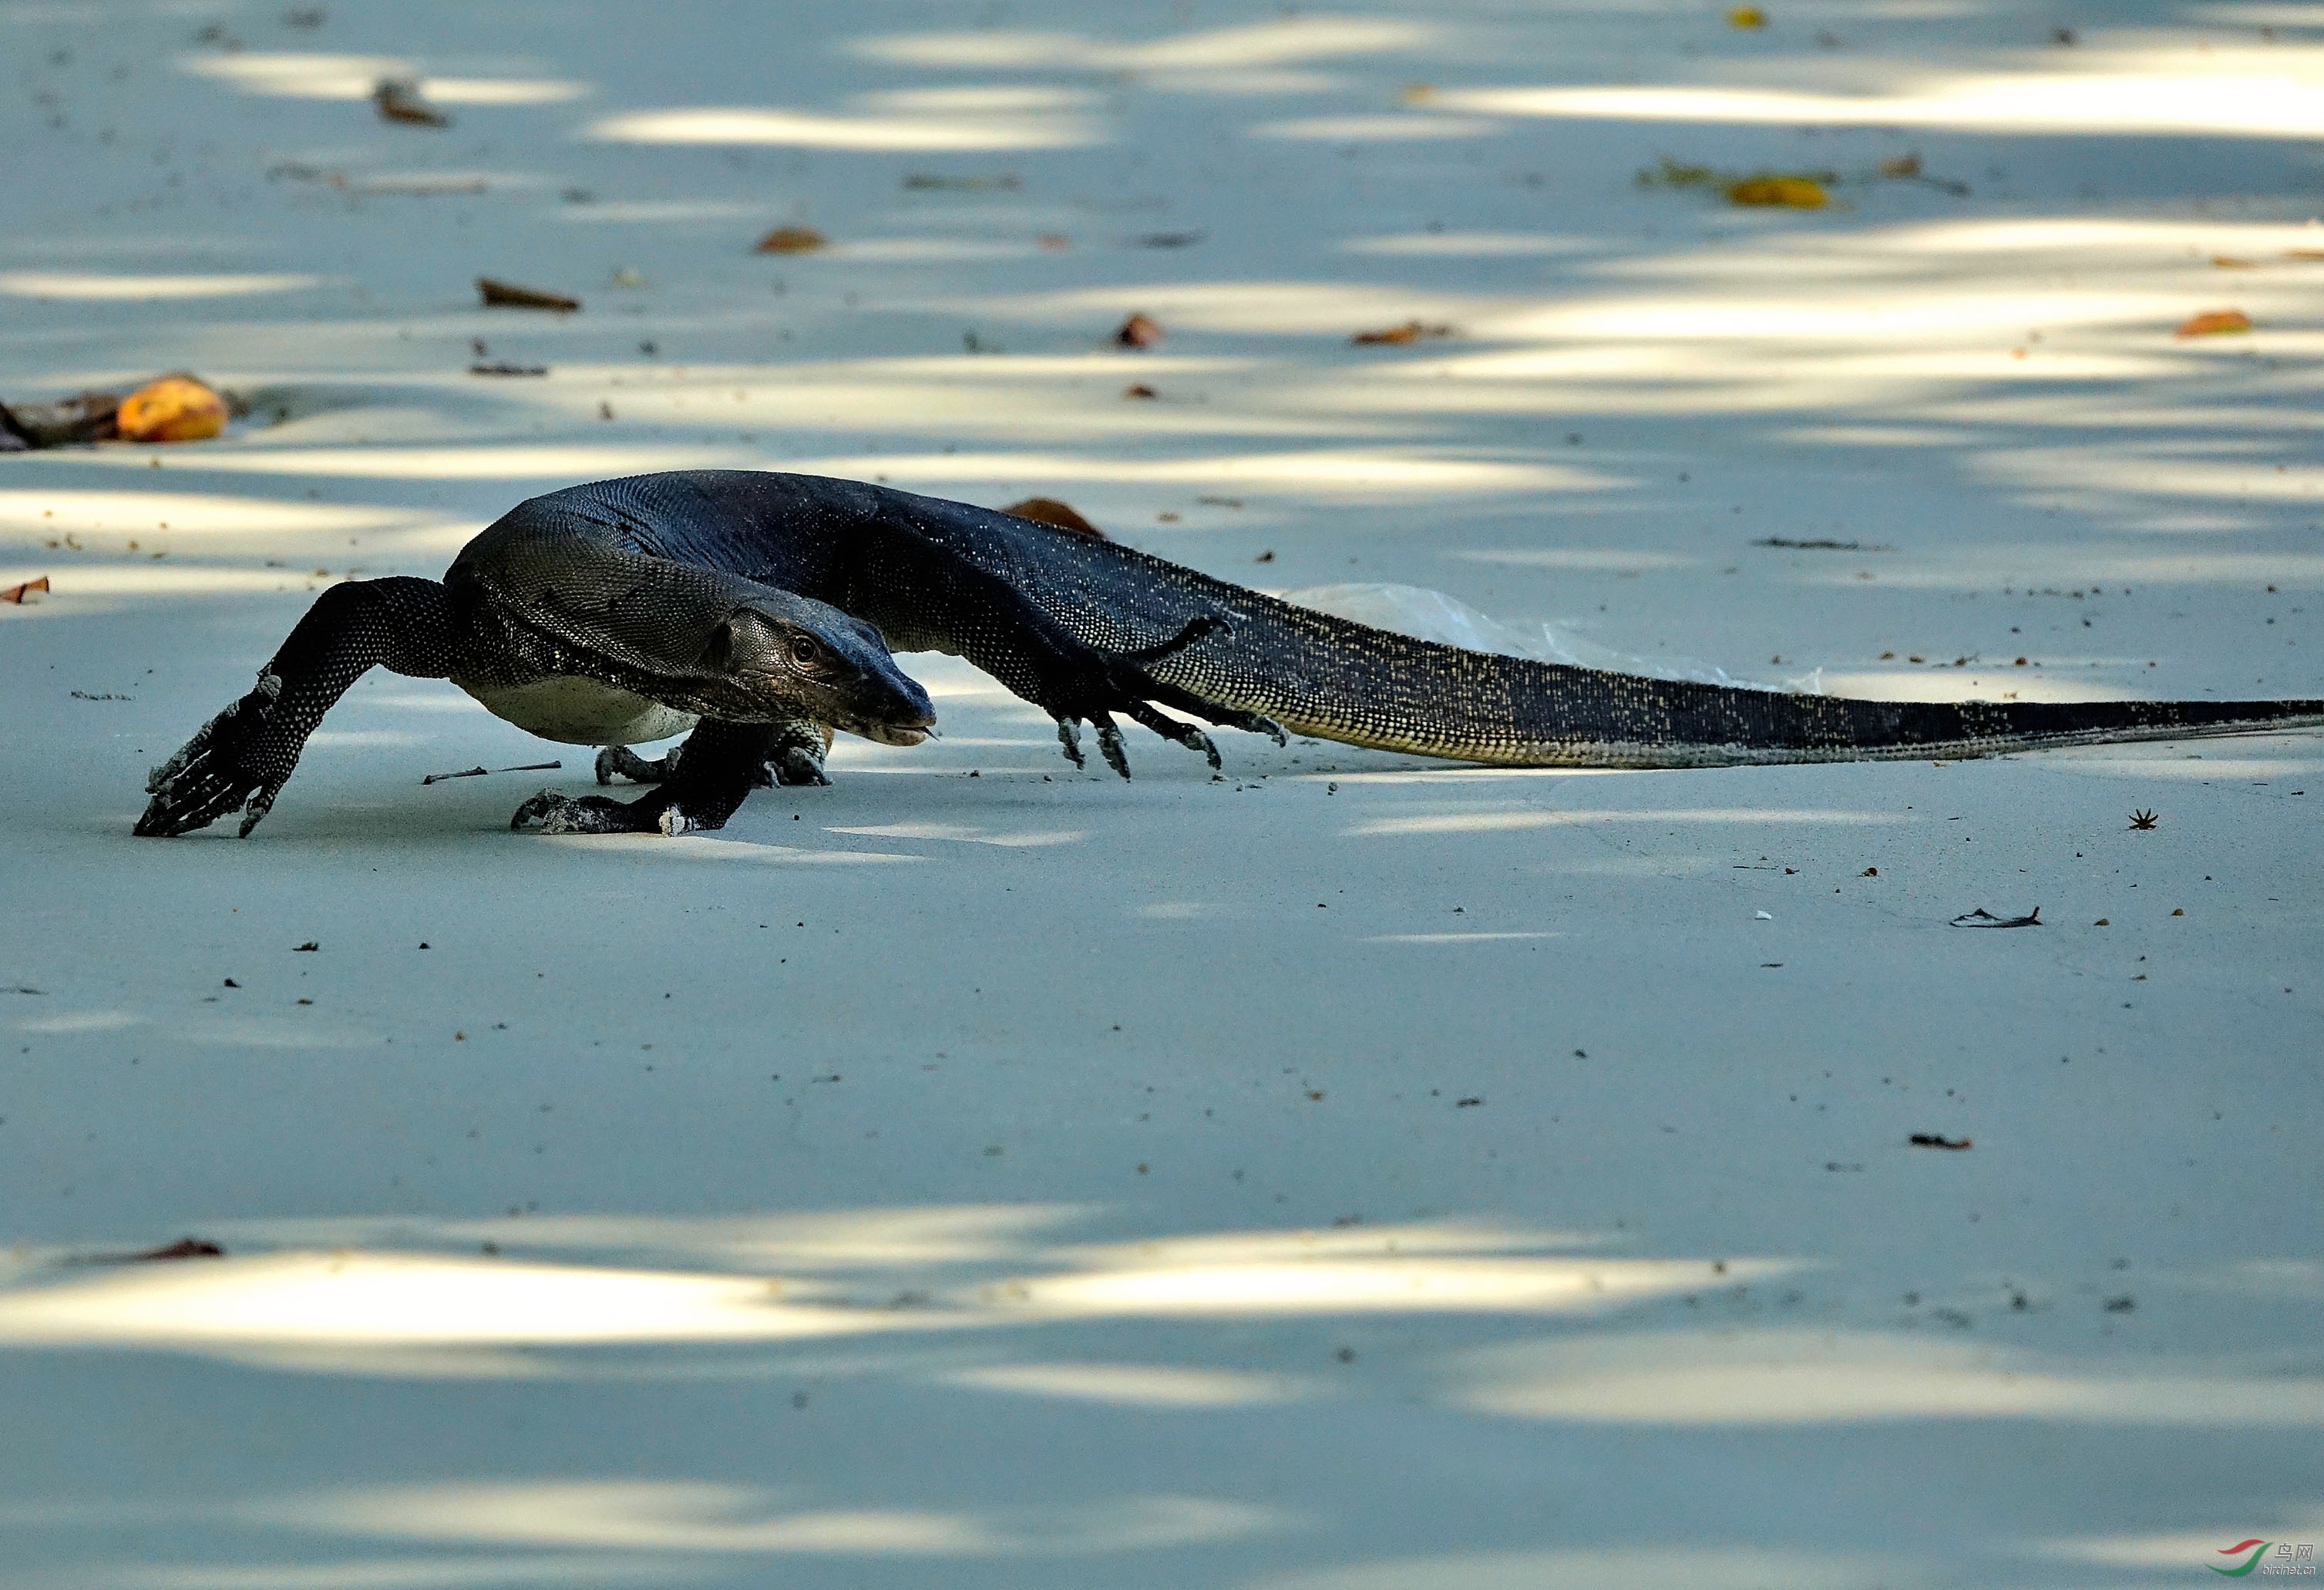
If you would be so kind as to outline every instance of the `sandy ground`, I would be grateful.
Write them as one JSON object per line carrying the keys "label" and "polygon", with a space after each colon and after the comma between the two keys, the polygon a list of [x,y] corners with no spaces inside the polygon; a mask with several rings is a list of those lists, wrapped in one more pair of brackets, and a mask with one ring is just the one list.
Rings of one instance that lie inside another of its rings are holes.
{"label": "sandy ground", "polygon": [[[254,840],[131,841],[143,770],[236,693],[326,579],[427,573],[516,500],[576,480],[700,463],[844,473],[994,504],[1047,492],[1142,547],[1273,590],[1386,582],[1637,658],[1886,696],[2324,695],[2317,430],[2323,40],[2309,6],[1776,6],[1756,32],[1689,6],[357,5],[0,5],[10,176],[0,236],[0,395],[22,400],[181,365],[253,395],[256,411],[218,443],[0,458],[0,584],[50,574],[51,598],[0,611],[9,846],[0,1035],[0,1582],[45,1590],[390,1590],[572,1585],[1390,1587],[2158,1585],[2324,1534],[2318,1075],[2324,739],[2292,736],[1915,765],[1600,776],[1470,771],[1311,743],[1229,742],[1226,776],[1142,738],[1132,784],[1070,773],[1039,718],[955,662],[922,658],[947,737],[912,752],[843,744],[832,789],[761,793],[723,833],[673,841],[512,836],[506,814],[540,782],[584,788],[586,753],[528,740],[446,685],[374,676],[348,696]],[[1837,176],[1824,210],[1743,210],[1702,186],[1638,185],[1660,162]],[[483,272],[580,294],[577,316],[475,308]],[[364,95],[409,71],[452,126],[388,125]],[[425,773],[562,758],[564,769],[421,786]],[[2251,335],[2174,339],[2188,315],[2235,307]],[[97,1265],[190,1236],[227,1258]],[[819,254],[753,254],[776,224],[825,232]],[[1417,319],[1454,335],[1359,349],[1350,335]],[[2041,908],[2039,930],[1964,932],[1953,915]],[[1106,345],[1131,309],[1168,329],[1144,354]],[[546,379],[472,377],[472,338]],[[1904,154],[1969,193],[1876,173]]]}

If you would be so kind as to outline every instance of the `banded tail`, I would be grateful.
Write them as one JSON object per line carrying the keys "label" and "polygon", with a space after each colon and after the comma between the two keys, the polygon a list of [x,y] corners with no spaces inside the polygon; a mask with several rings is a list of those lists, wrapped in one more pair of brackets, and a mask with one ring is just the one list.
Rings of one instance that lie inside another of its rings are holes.
{"label": "banded tail", "polygon": [[1887,702],[1789,694],[1628,675],[1479,652],[1406,637],[1195,576],[1232,631],[1207,638],[1153,667],[1154,676],[1203,698],[1272,718],[1296,732],[1365,747],[1489,764],[1649,768],[1871,759],[1965,759],[2026,749],[2324,728],[2324,700],[2213,702]]}

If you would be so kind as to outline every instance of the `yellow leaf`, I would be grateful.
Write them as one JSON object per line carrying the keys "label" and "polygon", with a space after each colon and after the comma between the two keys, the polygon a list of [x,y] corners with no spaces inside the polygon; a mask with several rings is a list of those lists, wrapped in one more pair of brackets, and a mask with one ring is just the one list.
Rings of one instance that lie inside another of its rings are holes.
{"label": "yellow leaf", "polygon": [[123,399],[116,414],[116,427],[121,438],[135,442],[161,443],[207,439],[221,434],[227,418],[227,406],[221,397],[201,382],[184,377],[162,377]]}
{"label": "yellow leaf", "polygon": [[1766,25],[1766,16],[1761,8],[1750,5],[1742,5],[1731,9],[1727,14],[1727,19],[1730,25],[1739,29],[1757,29]]}
{"label": "yellow leaf", "polygon": [[2181,337],[2251,332],[2253,322],[2244,311],[2230,308],[2200,313],[2192,317],[2177,327],[2175,335]]}
{"label": "yellow leaf", "polygon": [[1731,184],[1727,190],[1730,201],[1740,206],[1812,208],[1821,207],[1828,202],[1823,185],[1814,179],[1803,176],[1759,176]]}

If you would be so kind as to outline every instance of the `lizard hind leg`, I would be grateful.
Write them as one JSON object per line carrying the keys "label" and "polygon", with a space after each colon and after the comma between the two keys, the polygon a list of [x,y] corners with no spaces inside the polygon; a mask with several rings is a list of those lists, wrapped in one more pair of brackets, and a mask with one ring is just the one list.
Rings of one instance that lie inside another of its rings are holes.
{"label": "lizard hind leg", "polygon": [[627,803],[599,795],[575,797],[546,789],[524,802],[511,817],[512,831],[537,827],[543,834],[657,832],[669,836],[721,829],[752,789],[763,785],[781,726],[705,720],[672,756],[678,767],[647,794]]}

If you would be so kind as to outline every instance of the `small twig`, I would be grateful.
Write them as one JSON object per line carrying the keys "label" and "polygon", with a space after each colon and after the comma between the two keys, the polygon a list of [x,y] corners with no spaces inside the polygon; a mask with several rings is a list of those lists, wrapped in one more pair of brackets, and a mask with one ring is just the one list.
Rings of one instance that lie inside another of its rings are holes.
{"label": "small twig", "polygon": [[547,763],[525,765],[497,769],[489,769],[480,765],[470,769],[429,775],[423,777],[423,786],[447,780],[484,776],[495,772],[561,770],[561,759]]}

